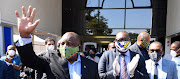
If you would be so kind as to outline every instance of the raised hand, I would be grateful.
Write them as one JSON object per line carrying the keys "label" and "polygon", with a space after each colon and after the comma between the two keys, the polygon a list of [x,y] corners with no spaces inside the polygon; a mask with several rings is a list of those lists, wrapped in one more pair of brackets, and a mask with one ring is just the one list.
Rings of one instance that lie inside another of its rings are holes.
{"label": "raised hand", "polygon": [[[33,20],[36,12],[36,8],[33,8],[33,11],[31,6],[30,5],[27,12],[27,16],[26,14],[24,5],[23,7],[22,5],[22,17],[20,17],[18,12],[16,10],[15,12],[18,22],[18,30],[20,34],[21,37],[24,38],[29,38],[29,37],[32,32],[36,27],[40,21],[40,19],[36,20],[33,24]],[[32,10],[32,14],[31,12]]]}

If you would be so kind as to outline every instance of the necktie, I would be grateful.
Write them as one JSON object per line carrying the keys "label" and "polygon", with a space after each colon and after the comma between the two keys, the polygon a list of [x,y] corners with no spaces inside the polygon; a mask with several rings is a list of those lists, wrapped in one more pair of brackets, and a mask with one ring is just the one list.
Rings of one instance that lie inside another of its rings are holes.
{"label": "necktie", "polygon": [[125,55],[123,54],[121,54],[121,79],[128,79],[127,66],[126,67],[125,57],[124,59]]}
{"label": "necktie", "polygon": [[155,63],[155,67],[154,74],[154,79],[158,79],[158,68],[157,70],[158,63]]}

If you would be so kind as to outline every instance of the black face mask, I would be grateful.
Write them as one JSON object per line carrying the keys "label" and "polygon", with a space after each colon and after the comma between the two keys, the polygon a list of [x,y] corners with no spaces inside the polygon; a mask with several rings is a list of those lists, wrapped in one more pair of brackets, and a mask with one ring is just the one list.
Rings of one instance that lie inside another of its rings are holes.
{"label": "black face mask", "polygon": [[89,54],[90,57],[95,57],[95,54]]}

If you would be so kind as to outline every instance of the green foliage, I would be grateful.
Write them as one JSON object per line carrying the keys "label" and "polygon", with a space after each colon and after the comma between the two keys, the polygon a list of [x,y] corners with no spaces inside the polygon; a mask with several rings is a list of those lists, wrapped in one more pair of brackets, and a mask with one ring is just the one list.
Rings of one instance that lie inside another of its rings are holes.
{"label": "green foliage", "polygon": [[[112,33],[112,29],[109,29],[107,23],[107,19],[106,19],[102,16],[99,16],[99,21],[98,19],[98,13],[93,16],[91,14],[94,10],[89,9],[91,10],[86,10],[86,16],[85,14],[86,18],[86,22],[85,27],[87,28],[86,32],[87,34],[100,35],[110,35]],[[99,14],[100,15],[100,12]]]}

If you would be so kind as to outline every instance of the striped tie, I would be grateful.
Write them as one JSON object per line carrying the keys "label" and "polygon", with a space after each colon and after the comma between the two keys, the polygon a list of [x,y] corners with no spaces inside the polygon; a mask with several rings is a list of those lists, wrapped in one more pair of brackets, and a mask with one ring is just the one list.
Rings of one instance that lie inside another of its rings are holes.
{"label": "striped tie", "polygon": [[128,79],[127,67],[126,66],[125,57],[124,59],[125,55],[123,54],[121,54],[121,74],[120,72],[121,76],[121,79]]}

